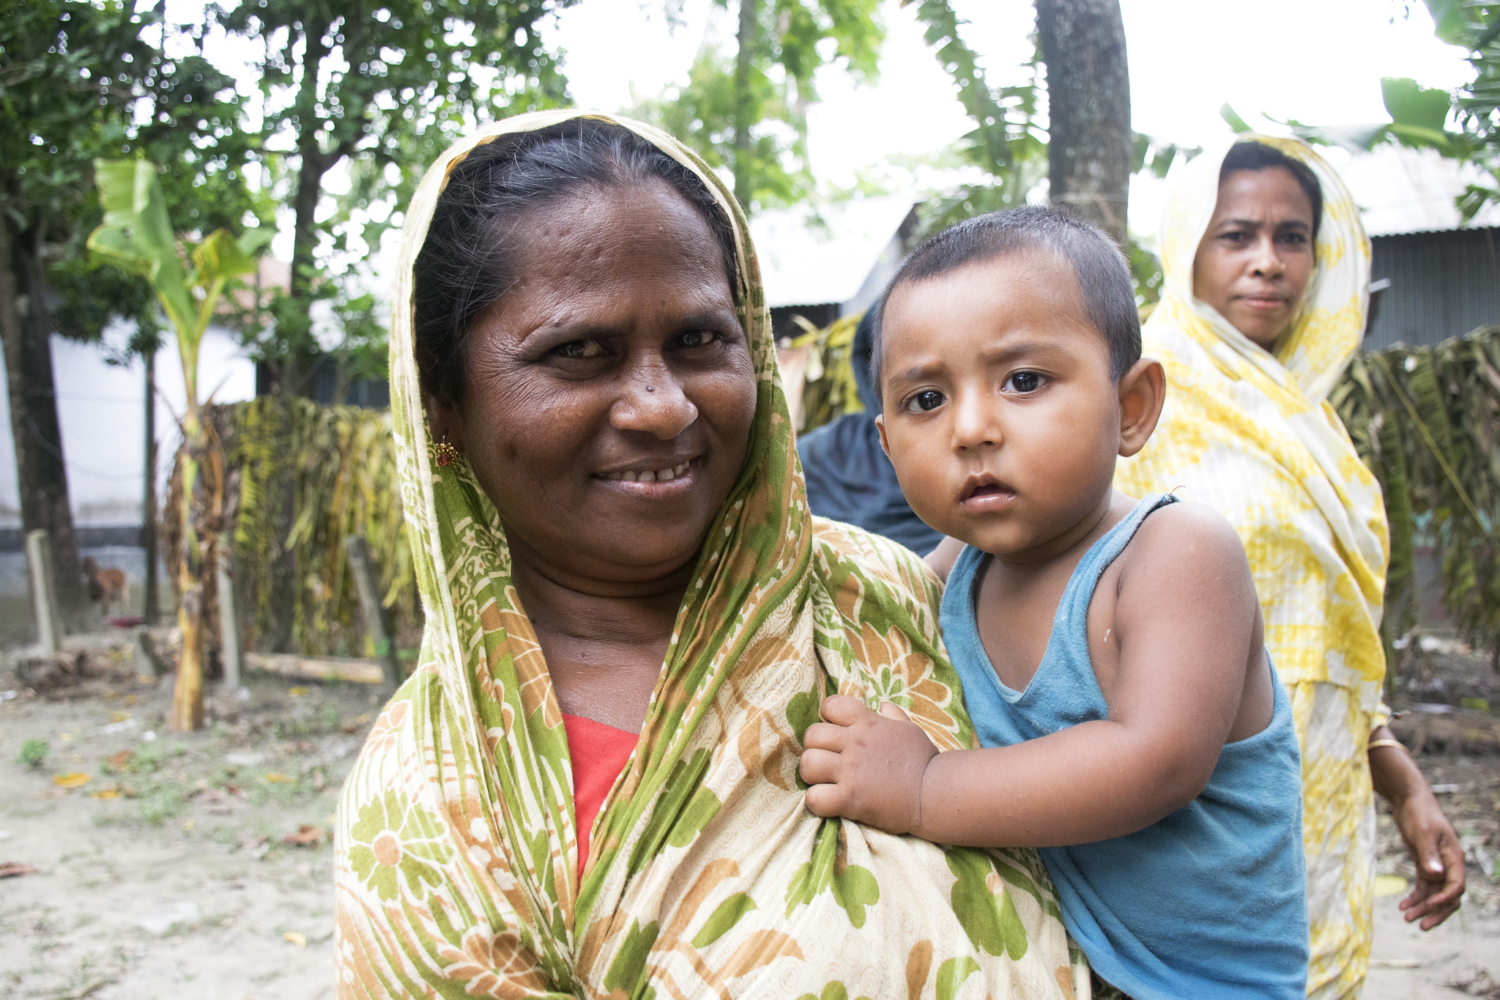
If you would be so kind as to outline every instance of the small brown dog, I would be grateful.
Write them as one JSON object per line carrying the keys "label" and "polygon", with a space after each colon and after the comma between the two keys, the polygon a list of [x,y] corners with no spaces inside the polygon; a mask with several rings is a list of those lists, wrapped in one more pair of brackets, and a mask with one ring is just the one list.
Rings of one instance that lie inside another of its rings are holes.
{"label": "small brown dog", "polygon": [[101,567],[93,557],[86,557],[83,562],[82,568],[87,578],[87,584],[90,601],[100,604],[102,613],[106,617],[110,616],[111,610],[117,604],[121,613],[126,610],[127,578],[123,570],[112,567]]}

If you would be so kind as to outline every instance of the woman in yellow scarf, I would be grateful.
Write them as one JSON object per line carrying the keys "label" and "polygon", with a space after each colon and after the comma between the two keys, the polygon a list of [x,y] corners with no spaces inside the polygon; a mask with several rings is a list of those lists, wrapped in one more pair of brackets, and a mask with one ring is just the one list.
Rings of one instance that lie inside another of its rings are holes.
{"label": "woman in yellow scarf", "polygon": [[382,712],[343,791],[336,834],[338,996],[359,997],[859,998],[1086,997],[1088,974],[1074,967],[1052,887],[1034,852],[948,849],[809,814],[797,774],[802,734],[834,691],[901,705],[945,749],[968,745],[973,735],[937,635],[938,583],[911,552],[862,531],[809,516],[758,271],[742,213],[714,173],[663,133],[627,120],[550,111],[503,120],[452,147],[428,171],[406,213],[390,343],[392,396],[403,505],[427,622],[418,669]]}
{"label": "woman in yellow scarf", "polygon": [[1389,539],[1379,484],[1361,462],[1327,397],[1360,344],[1365,326],[1370,253],[1356,205],[1333,169],[1299,141],[1246,135],[1227,148],[1195,158],[1178,182],[1161,225],[1159,246],[1165,278],[1164,295],[1143,329],[1144,353],[1163,361],[1170,387],[1161,421],[1144,451],[1118,465],[1116,485],[1132,495],[1179,490],[1182,497],[1214,506],[1234,524],[1247,550],[1264,612],[1266,645],[1292,699],[1303,759],[1303,815],[1311,936],[1310,997],[1357,997],[1366,977],[1372,930],[1375,828],[1372,788],[1386,798],[1418,869],[1417,885],[1400,906],[1426,930],[1456,910],[1464,883],[1463,852],[1420,772],[1387,728],[1381,694],[1386,666],[1379,632]]}

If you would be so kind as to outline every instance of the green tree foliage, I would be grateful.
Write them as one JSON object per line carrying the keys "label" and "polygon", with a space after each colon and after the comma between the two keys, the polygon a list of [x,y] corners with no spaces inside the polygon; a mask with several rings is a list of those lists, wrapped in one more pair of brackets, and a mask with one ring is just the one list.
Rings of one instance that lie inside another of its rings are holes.
{"label": "green tree foliage", "polygon": [[1457,120],[1463,134],[1468,154],[1490,174],[1490,183],[1472,185],[1460,199],[1459,206],[1467,222],[1487,203],[1500,203],[1500,4],[1462,0],[1425,0],[1435,22],[1437,36],[1444,41],[1465,48],[1475,77],[1456,94]]}
{"label": "green tree foliage", "polygon": [[163,40],[194,42],[182,27],[167,26],[155,12],[135,13],[132,5],[110,0],[97,4],[72,0],[19,0],[0,21],[0,207],[16,238],[42,259],[57,332],[84,339],[94,338],[115,315],[150,319],[151,294],[143,282],[89,265],[82,244],[101,216],[92,173],[95,156],[142,155],[174,166],[163,186],[170,211],[196,229],[242,224],[248,216],[268,216],[272,207],[257,200],[243,179],[252,144],[239,127],[239,104],[234,81],[197,53],[170,59],[161,49]]}
{"label": "green tree foliage", "polygon": [[[807,110],[819,100],[815,84],[816,71],[827,65],[841,65],[861,81],[875,79],[884,29],[877,15],[879,0],[740,0],[733,8],[741,17],[741,49],[732,56],[707,44],[696,57],[686,82],[632,108],[630,114],[652,122],[682,140],[711,165],[736,176],[736,193],[748,212],[805,201],[814,191],[814,181],[807,160]],[[730,0],[717,0],[721,7],[730,8]]]}
{"label": "green tree foliage", "polygon": [[[496,3],[485,0],[392,0],[371,4],[356,0],[247,0],[217,14],[226,29],[255,42],[264,52],[257,66],[265,109],[260,139],[266,162],[293,211],[294,241],[289,293],[276,298],[250,340],[285,392],[306,392],[311,360],[320,352],[311,321],[314,301],[328,299],[342,322],[349,353],[367,365],[379,364],[380,325],[372,320],[372,303],[360,289],[343,288],[328,279],[327,259],[345,253],[359,256],[378,247],[382,231],[401,222],[398,206],[408,200],[422,169],[463,130],[505,115],[559,105],[567,98],[557,58],[543,46],[539,29],[544,20],[577,0],[530,0]],[[347,161],[351,184],[348,193],[332,199],[324,189],[329,172]]]}
{"label": "green tree foliage", "polygon": [[175,165],[166,195],[174,211],[200,228],[239,220],[255,206],[242,178],[247,147],[237,126],[239,112],[233,82],[192,51],[194,39],[119,0],[14,0],[0,18],[0,332],[3,336],[24,528],[48,529],[64,614],[76,622],[87,604],[80,583],[56,405],[49,339],[54,332],[90,340],[115,316],[139,321],[138,350],[153,350],[156,310],[146,285],[137,277],[89,267],[82,243],[101,215],[93,183],[93,157],[145,153]]}

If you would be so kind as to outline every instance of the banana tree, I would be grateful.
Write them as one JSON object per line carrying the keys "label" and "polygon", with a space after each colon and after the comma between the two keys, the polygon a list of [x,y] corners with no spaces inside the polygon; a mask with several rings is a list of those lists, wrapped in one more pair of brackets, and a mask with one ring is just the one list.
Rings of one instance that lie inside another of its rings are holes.
{"label": "banana tree", "polygon": [[[173,697],[172,725],[181,730],[199,729],[203,721],[203,637],[201,632],[204,554],[213,548],[222,498],[222,457],[211,447],[202,419],[198,388],[198,355],[202,338],[228,282],[256,268],[255,257],[272,235],[267,229],[254,229],[235,239],[226,228],[216,230],[191,249],[176,239],[154,164],[144,160],[95,161],[96,179],[105,213],[103,222],[89,237],[88,246],[97,260],[148,280],[176,335],[187,401],[181,421],[184,440],[181,511],[181,542],[175,556],[179,596],[178,622],[183,642]],[[203,480],[204,464],[208,463],[214,497]]]}

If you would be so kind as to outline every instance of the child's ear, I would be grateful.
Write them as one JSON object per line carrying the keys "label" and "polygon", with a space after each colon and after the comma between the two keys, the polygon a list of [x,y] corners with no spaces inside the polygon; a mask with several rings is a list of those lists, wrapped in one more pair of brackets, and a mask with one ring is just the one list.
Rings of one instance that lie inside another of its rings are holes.
{"label": "child's ear", "polygon": [[1166,393],[1165,373],[1162,365],[1154,359],[1142,358],[1121,377],[1118,383],[1120,411],[1120,441],[1118,453],[1121,457],[1131,457],[1141,450],[1155,429],[1163,407]]}
{"label": "child's ear", "polygon": [[888,442],[886,428],[884,422],[883,413],[875,416],[875,423],[879,431],[880,443],[885,454],[889,459],[890,455],[890,448]]}

